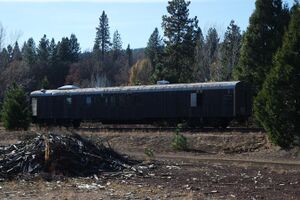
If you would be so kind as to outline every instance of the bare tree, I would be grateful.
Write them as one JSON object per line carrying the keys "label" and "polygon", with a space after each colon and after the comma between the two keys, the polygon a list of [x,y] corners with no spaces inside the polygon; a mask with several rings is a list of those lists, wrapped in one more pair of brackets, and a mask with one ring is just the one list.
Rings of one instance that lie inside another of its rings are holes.
{"label": "bare tree", "polygon": [[0,51],[2,51],[2,49],[4,46],[5,34],[5,30],[1,22],[0,23]]}
{"label": "bare tree", "polygon": [[10,43],[12,46],[20,39],[23,34],[24,33],[20,30],[13,30],[15,31],[11,31],[9,35]]}

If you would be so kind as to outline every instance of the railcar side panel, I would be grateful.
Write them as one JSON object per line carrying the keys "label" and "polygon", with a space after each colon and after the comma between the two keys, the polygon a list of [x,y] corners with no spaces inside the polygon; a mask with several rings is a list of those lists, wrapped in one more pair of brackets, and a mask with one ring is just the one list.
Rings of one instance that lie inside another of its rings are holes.
{"label": "railcar side panel", "polygon": [[208,121],[216,121],[220,120],[229,121],[235,117],[247,118],[251,113],[251,104],[249,91],[245,85],[240,82],[230,82],[226,83],[208,83],[156,86],[126,87],[126,91],[123,87],[103,90],[101,89],[79,89],[74,92],[70,91],[63,91],[56,90],[35,92],[36,96],[31,97],[37,99],[35,118],[41,121],[65,122],[80,121],[98,121],[106,123],[150,123],[154,121],[169,120],[171,121],[190,120],[197,123]]}

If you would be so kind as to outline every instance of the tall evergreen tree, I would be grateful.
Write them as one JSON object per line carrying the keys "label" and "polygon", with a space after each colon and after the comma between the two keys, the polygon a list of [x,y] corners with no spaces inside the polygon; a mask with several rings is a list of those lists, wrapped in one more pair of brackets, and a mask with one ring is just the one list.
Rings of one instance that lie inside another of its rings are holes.
{"label": "tall evergreen tree", "polygon": [[101,55],[101,59],[103,62],[105,54],[109,51],[110,45],[110,36],[109,27],[108,18],[104,10],[102,13],[102,14],[99,19],[99,25],[100,26],[96,27],[96,36],[94,46],[94,51],[99,51],[100,49]]}
{"label": "tall evergreen tree", "polygon": [[7,48],[7,50],[9,58],[9,62],[11,62],[13,59],[13,47],[10,45],[8,45]]}
{"label": "tall evergreen tree", "polygon": [[62,40],[58,42],[57,47],[57,54],[60,61],[65,61],[65,62],[73,60],[72,59],[70,46],[70,42],[68,37],[64,37],[61,39]]}
{"label": "tall evergreen tree", "polygon": [[49,46],[49,60],[51,65],[54,65],[57,61],[58,60],[57,55],[57,46],[55,42],[54,38],[52,38]]}
{"label": "tall evergreen tree", "polygon": [[282,0],[256,0],[256,7],[254,12],[250,18],[250,24],[245,34],[241,51],[241,55],[239,65],[235,70],[235,78],[241,80],[248,82],[252,87],[253,94],[256,95],[261,88],[266,76],[269,72],[272,65],[272,59],[275,53],[282,43],[282,38],[285,28],[288,23],[289,19],[289,11],[287,7],[282,5]]}
{"label": "tall evergreen tree", "polygon": [[223,81],[227,81],[232,80],[232,74],[233,70],[238,63],[240,55],[240,50],[242,43],[241,44],[242,39],[241,30],[240,32],[240,27],[236,25],[234,21],[232,20],[227,28],[227,30],[225,33],[224,40],[222,44],[221,50],[222,68],[222,79]]}
{"label": "tall evergreen tree", "polygon": [[9,62],[9,56],[8,52],[6,48],[3,48],[0,54],[0,68],[2,69],[6,67],[7,67],[7,66]]}
{"label": "tall evergreen tree", "polygon": [[41,39],[39,43],[39,45],[37,49],[37,57],[39,62],[45,64],[49,63],[48,62],[49,56],[49,41],[46,36],[45,34]]}
{"label": "tall evergreen tree", "polygon": [[133,55],[131,47],[130,49],[130,45],[129,43],[126,49],[127,61],[128,68],[129,67],[131,67],[133,63],[132,64],[133,60]]}
{"label": "tall evergreen tree", "polygon": [[117,30],[116,30],[113,35],[112,47],[113,61],[117,60],[121,54],[122,48],[122,43],[121,36]]}
{"label": "tall evergreen tree", "polygon": [[70,38],[70,39],[67,37],[63,37],[60,42],[57,43],[57,54],[60,61],[69,62],[77,62],[79,58],[80,48],[78,42],[77,44],[77,39],[75,35],[72,34]]}
{"label": "tall evergreen tree", "polygon": [[191,3],[189,1],[181,0],[172,0],[168,2],[167,10],[170,15],[164,15],[163,18],[162,27],[164,31],[165,41],[166,45],[165,52],[163,59],[164,61],[162,66],[156,67],[156,70],[160,70],[159,74],[165,79],[169,80],[171,82],[190,82],[194,80],[192,80],[194,60],[194,54],[196,43],[196,38],[198,27],[198,22],[197,18],[189,18],[189,11],[188,7]]}
{"label": "tall evergreen tree", "polygon": [[196,42],[195,53],[195,57],[194,76],[194,80],[198,82],[204,82],[209,80],[210,75],[209,66],[205,64],[205,43],[203,34],[201,29],[199,28],[198,34]]}
{"label": "tall evergreen tree", "polygon": [[288,30],[285,34],[283,40],[283,45],[279,50],[273,60],[274,66],[271,70],[270,74],[267,77],[262,89],[257,96],[254,106],[255,114],[260,122],[267,131],[272,142],[283,147],[289,147],[297,136],[300,140],[300,62],[300,4],[297,2],[292,9],[291,14],[291,19]]}
{"label": "tall evergreen tree", "polygon": [[33,39],[34,38],[29,38],[24,44],[22,50],[23,57],[26,63],[30,66],[34,65],[36,62],[36,58],[37,56],[35,43]]}
{"label": "tall evergreen tree", "polygon": [[149,59],[154,70],[157,63],[160,62],[163,51],[164,46],[163,45],[163,41],[160,35],[159,34],[158,28],[155,28],[155,29],[151,35],[148,41],[146,49],[145,48],[145,53],[146,55]]}
{"label": "tall evergreen tree", "polygon": [[54,88],[58,85],[56,79],[57,81],[57,72],[55,72],[55,69],[58,68],[59,62],[58,52],[58,48],[56,43],[53,37],[50,42],[49,49],[49,66],[47,70],[47,77],[49,84],[49,88]]}
{"label": "tall evergreen tree", "polygon": [[78,62],[79,60],[80,48],[80,44],[78,42],[77,38],[75,34],[71,34],[69,42],[70,56],[70,60],[73,62]]}
{"label": "tall evergreen tree", "polygon": [[219,71],[218,67],[219,63],[218,61],[219,45],[219,41],[220,39],[216,28],[211,27],[208,31],[205,42],[205,67],[206,71],[209,70],[209,76],[207,73],[207,80],[213,80],[215,81],[219,79]]}
{"label": "tall evergreen tree", "polygon": [[18,61],[22,60],[22,56],[18,43],[19,42],[15,42],[14,49],[13,47],[12,59]]}

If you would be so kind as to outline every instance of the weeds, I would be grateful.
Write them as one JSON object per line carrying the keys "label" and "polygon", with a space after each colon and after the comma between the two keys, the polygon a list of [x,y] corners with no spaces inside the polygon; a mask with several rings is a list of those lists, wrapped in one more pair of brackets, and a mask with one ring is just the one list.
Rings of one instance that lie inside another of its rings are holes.
{"label": "weeds", "polygon": [[149,159],[153,159],[154,157],[154,153],[153,149],[149,148],[145,148],[144,153]]}

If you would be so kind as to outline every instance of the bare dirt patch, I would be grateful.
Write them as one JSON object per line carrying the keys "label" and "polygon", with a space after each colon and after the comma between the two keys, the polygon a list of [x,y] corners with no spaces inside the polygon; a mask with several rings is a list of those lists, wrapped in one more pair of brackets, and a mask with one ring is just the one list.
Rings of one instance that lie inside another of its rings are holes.
{"label": "bare dirt patch", "polygon": [[[184,132],[183,135],[187,137],[189,152],[176,152],[170,147],[174,132],[125,132],[101,131],[97,132],[79,131],[81,135],[106,142],[113,148],[121,153],[126,153],[137,159],[144,161],[144,166],[152,166],[142,175],[133,173],[123,174],[104,173],[85,178],[68,178],[60,176],[52,177],[51,181],[47,181],[40,176],[21,177],[13,180],[0,182],[0,199],[7,199],[300,199],[300,162],[299,149],[283,150],[269,144],[264,133],[215,132],[201,133]],[[34,137],[36,130],[29,132],[8,132],[0,130],[1,144],[9,144],[16,141]],[[154,157],[149,159],[144,153],[145,148],[153,149]],[[36,132],[44,132],[41,129]]]}

